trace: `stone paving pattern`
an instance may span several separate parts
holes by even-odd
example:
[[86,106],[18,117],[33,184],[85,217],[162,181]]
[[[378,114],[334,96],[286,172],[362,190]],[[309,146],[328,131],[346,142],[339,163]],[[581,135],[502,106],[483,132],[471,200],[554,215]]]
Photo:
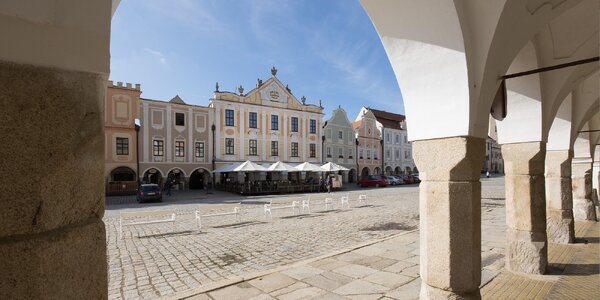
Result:
[[[247,198],[236,198],[252,204],[241,204],[243,212],[242,222],[235,224],[232,216],[208,219],[201,232],[196,229],[193,213],[199,202],[203,212],[230,211],[237,201],[230,196],[224,201],[219,201],[219,194],[209,199],[179,203],[154,204],[108,207],[105,219],[107,230],[109,265],[109,299],[153,299],[169,296],[191,295],[211,284],[217,284],[231,278],[268,270],[328,254],[369,241],[375,241],[404,233],[398,240],[381,242],[381,246],[370,246],[326,259],[330,264],[316,262],[306,267],[280,274],[280,278],[293,278],[295,287],[285,286],[293,293],[324,296],[335,291],[352,298],[356,288],[392,295],[418,285],[418,231],[414,232],[418,225],[418,186],[401,186],[350,191],[350,198],[355,199],[362,193],[367,194],[371,202],[362,208],[354,200],[352,209],[340,210],[338,204],[333,211],[324,212],[320,206],[315,213],[308,215],[292,216],[291,211],[276,211],[272,222],[265,221],[260,201],[273,199],[274,203],[288,203],[308,196],[294,195]],[[504,240],[504,184],[501,179],[483,179],[482,228],[483,281],[493,278],[503,266]],[[118,239],[118,212],[125,209],[177,209],[177,231],[171,234],[170,224],[162,224],[126,227],[123,241]],[[344,285],[335,286],[351,279],[360,281],[342,289]],[[281,293],[278,298],[287,299],[276,285],[270,293]],[[313,200],[324,199],[328,194],[311,194]],[[329,194],[338,202],[343,192]],[[252,283],[245,282],[230,289],[243,288]],[[293,288],[303,286],[303,291],[298,292]]]

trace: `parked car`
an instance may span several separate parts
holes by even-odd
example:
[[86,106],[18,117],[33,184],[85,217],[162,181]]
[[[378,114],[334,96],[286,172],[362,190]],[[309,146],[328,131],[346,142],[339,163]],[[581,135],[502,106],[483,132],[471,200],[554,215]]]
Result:
[[141,203],[144,202],[153,201],[162,202],[162,193],[160,188],[159,185],[155,184],[141,184],[139,190],[137,194],[137,201]]
[[414,183],[420,183],[421,181],[418,175],[419,174],[412,174],[411,176],[413,179]]
[[358,181],[358,185],[362,187],[366,187],[371,186],[380,187],[380,186],[384,187],[388,185],[389,185],[389,181],[383,176],[377,175],[371,175]]
[[409,175],[400,175],[399,177],[403,180],[405,184],[411,184],[415,183],[415,181],[414,177],[413,177]]
[[386,178],[389,182],[389,184],[393,186],[398,185],[404,184],[404,182],[401,178],[394,176],[385,176]]

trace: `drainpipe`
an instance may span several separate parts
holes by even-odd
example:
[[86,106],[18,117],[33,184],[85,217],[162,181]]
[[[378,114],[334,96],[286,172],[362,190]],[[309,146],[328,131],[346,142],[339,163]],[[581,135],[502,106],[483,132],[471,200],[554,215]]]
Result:
[[[216,127],[214,123],[213,123],[211,127],[212,135],[212,170],[214,171],[216,167],[216,161],[215,146],[216,148],[215,133]],[[212,181],[211,190],[214,190],[215,186],[215,182],[214,173],[211,172],[211,177]]]
[[[382,151],[381,154],[382,154],[381,156],[382,174],[380,175],[385,175],[385,163],[384,165],[385,157],[384,140],[383,133],[382,135],[382,139],[380,141]],[[384,130],[382,128],[382,134]]]
[[322,164],[326,163],[325,162],[324,149],[324,143],[326,138],[323,134],[322,139],[322,154],[321,156],[322,160]]
[[356,169],[356,182],[358,182],[359,178],[359,172],[361,172],[361,170],[359,170],[359,158],[358,149],[359,143],[358,134],[357,134],[355,139],[356,149],[355,153]]
[[139,133],[141,126],[141,124],[137,124],[140,122],[139,119],[135,119],[134,123],[135,127],[136,135],[136,173],[138,190],[140,185],[139,162]]

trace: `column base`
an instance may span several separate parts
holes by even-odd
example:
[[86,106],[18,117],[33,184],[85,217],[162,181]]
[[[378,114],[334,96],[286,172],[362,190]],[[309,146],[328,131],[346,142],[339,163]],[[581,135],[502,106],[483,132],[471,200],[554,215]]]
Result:
[[591,200],[583,198],[573,198],[573,212],[575,220],[591,220],[596,221],[596,215],[595,206]]
[[432,299],[430,300],[439,299],[468,300],[477,300],[481,299],[481,295],[479,289],[476,290],[471,293],[465,293],[459,294],[454,292],[436,288],[428,285],[422,281],[420,293],[420,299]]
[[507,253],[506,260],[506,268],[514,272],[530,274],[536,274],[540,275],[545,273],[547,265],[547,240],[545,232],[536,232],[512,230],[508,229],[507,232],[507,242],[506,249]]
[[547,212],[547,230],[548,242],[559,244],[567,244],[575,242],[574,223],[573,214],[572,210],[548,209]]

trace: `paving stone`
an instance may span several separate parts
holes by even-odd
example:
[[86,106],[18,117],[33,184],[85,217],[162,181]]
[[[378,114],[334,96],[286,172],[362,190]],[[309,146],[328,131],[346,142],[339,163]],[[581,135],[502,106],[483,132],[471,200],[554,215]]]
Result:
[[387,287],[362,280],[355,280],[333,291],[334,293],[345,296],[348,295],[359,295],[370,294],[383,293],[389,290]]
[[400,274],[412,277],[419,277],[420,267],[419,265],[414,265],[416,266],[409,267],[403,270]]
[[338,268],[333,270],[333,272],[334,272],[354,278],[362,278],[368,275],[378,272],[378,270],[360,265],[353,264],[349,264],[349,265]]
[[403,285],[415,279],[414,278],[398,274],[386,272],[378,272],[368,276],[364,278],[364,280],[381,285],[385,286],[392,289]]
[[286,294],[296,290],[304,288],[309,287],[309,285],[303,282],[297,282],[295,283],[282,289],[271,292],[270,295],[277,297],[280,295]]
[[238,285],[235,285],[227,287],[209,293],[209,296],[216,300],[244,300],[262,294],[261,291],[253,287],[243,287],[243,288]]
[[338,260],[347,262],[351,263],[357,260],[364,259],[366,258],[366,256],[353,252],[349,252],[336,256],[335,258]]
[[185,300],[213,300],[207,294],[203,293],[203,294],[196,295],[188,298]]
[[344,266],[351,264],[349,263],[344,261],[334,260],[335,261],[324,264],[318,266],[319,269],[326,270],[330,271],[331,270]]
[[311,299],[317,296],[322,295],[326,293],[327,292],[323,290],[316,287],[305,287],[307,288],[302,288],[291,292],[289,293],[278,296],[277,298],[281,300],[288,300],[307,299]]
[[421,285],[421,280],[418,278],[385,294],[385,296],[390,298],[397,299],[417,300],[419,297]]
[[303,265],[303,266],[293,268],[282,272],[283,274],[288,275],[288,276],[298,280],[301,280],[308,277],[319,274],[324,272],[324,270],[307,265]]
[[385,258],[397,260],[404,260],[414,256],[414,254],[399,251],[395,250],[389,250],[379,254],[378,256]]
[[410,262],[400,261],[398,261],[398,262],[383,269],[385,271],[395,273],[399,273],[403,270],[410,267],[415,266],[415,264]]
[[377,300],[379,299],[384,295],[380,294],[365,294],[363,295],[355,295],[347,296],[348,299],[357,300]]
[[339,287],[348,283],[352,281],[353,279],[349,277],[335,273],[331,272],[326,272],[321,274],[306,278],[303,281],[308,284],[328,291],[332,291]]
[[264,292],[269,293],[273,291],[278,290],[291,285],[297,281],[292,278],[280,273],[274,273],[266,276],[254,279],[248,282],[252,285],[257,288],[258,288]]
[[376,245],[372,245],[370,246],[364,247],[353,251],[351,252],[358,254],[368,256],[375,256],[387,251],[386,249],[381,248]]

